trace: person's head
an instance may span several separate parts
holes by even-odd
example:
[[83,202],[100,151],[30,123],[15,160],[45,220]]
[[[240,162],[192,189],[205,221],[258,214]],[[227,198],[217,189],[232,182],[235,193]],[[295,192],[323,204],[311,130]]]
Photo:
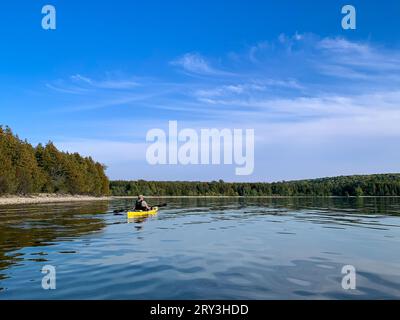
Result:
[[144,200],[144,196],[143,195],[139,195],[138,198],[138,200]]

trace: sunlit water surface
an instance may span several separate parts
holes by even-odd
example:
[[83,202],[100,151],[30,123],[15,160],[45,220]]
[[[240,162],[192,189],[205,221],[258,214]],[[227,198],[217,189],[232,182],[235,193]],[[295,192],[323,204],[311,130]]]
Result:
[[[167,201],[168,205],[155,217],[127,222],[125,215],[115,215],[112,211],[128,206],[133,201],[119,200],[108,202],[33,205],[0,207],[0,299],[281,299],[333,299],[400,298],[400,198],[332,199],[232,199],[150,199],[154,204]],[[342,267],[350,264],[356,268],[356,290],[343,290],[342,285]],[[42,267],[50,264],[56,268],[56,290],[42,289]]]

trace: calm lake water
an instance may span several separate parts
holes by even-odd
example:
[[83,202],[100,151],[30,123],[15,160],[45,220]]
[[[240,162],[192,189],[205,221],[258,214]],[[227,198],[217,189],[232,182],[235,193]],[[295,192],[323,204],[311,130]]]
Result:
[[[400,298],[400,198],[330,199],[233,199],[182,199],[150,200],[155,203],[167,201],[169,205],[155,217],[128,222],[124,216],[113,215],[113,210],[122,208],[132,202],[117,200],[110,202],[33,205],[0,207],[0,299],[282,299],[331,299]],[[342,268],[345,264],[356,267],[356,291],[347,291],[342,288]],[[56,267],[56,290],[42,290],[42,268],[45,264]]]

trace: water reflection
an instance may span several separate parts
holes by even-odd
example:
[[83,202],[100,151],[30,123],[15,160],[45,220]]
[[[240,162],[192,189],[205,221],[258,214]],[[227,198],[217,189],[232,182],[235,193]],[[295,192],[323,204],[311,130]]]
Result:
[[[114,210],[132,207],[134,199],[121,199],[110,202],[0,207],[0,298],[19,298],[84,299],[88,298],[139,299],[214,299],[338,298],[342,299],[399,297],[400,273],[400,256],[396,254],[400,243],[400,198],[175,198],[161,199],[151,198],[150,203],[168,202],[168,206],[160,210],[157,216],[127,220],[126,213],[114,214]],[[57,265],[60,269],[56,292],[44,292],[40,286],[40,267],[47,263]],[[358,290],[352,294],[341,290],[341,266],[354,263],[358,272]]]
[[[384,217],[395,217],[400,216],[400,198],[298,198],[178,198],[170,198],[168,209],[164,214],[160,215],[159,219],[168,219],[179,218],[180,215],[202,216],[206,214],[210,214],[210,220],[238,220],[242,221],[247,220],[256,219],[261,216],[267,216],[271,217],[269,221],[274,222],[273,217],[290,217],[308,223],[322,224],[329,228],[341,228],[354,225],[369,229],[385,230],[392,227],[399,228],[399,224],[395,224],[385,223]],[[163,199],[157,199],[157,201],[163,201]],[[194,221],[191,223],[200,223]]]
[[399,198],[393,197],[383,197],[379,198],[373,197],[350,198],[334,197],[329,197],[325,198],[319,197],[296,197],[268,198],[217,198],[161,198],[151,199],[154,201],[165,201],[169,202],[168,208],[185,208],[190,209],[197,208],[201,209],[206,208],[210,211],[216,211],[229,209],[233,208],[240,209],[252,207],[281,208],[297,210],[305,209],[324,210],[338,212],[338,211],[351,212],[357,212],[365,214],[372,214],[377,213],[387,215],[391,215],[400,216],[400,203]]
[[[95,203],[65,204],[52,204],[28,205],[20,207],[12,206],[6,206],[0,207],[0,271],[9,268],[13,265],[17,265],[24,260],[23,254],[19,253],[18,250],[25,247],[38,247],[51,245],[58,241],[68,241],[87,234],[101,231],[106,225],[104,219],[97,215],[107,212],[108,208],[108,202],[97,202]],[[39,251],[31,254],[36,258],[30,258],[29,261],[46,262],[46,253]],[[6,276],[0,273],[0,280]]]
[[143,229],[144,225],[149,219],[151,217],[147,216],[144,216],[140,217],[128,219],[127,220],[129,224],[134,224],[134,228],[138,231],[141,231]]

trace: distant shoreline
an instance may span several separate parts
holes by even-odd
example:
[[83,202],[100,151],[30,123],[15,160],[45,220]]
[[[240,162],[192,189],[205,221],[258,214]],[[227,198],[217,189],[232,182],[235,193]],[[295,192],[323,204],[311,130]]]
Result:
[[[76,202],[110,201],[120,199],[135,199],[135,196],[103,196],[99,197],[82,195],[44,194],[36,194],[32,195],[28,195],[24,196],[12,195],[0,196],[0,206],[9,205],[38,204],[53,203]],[[242,199],[282,199],[289,198],[293,199],[298,198],[399,198],[399,196],[364,196],[358,197],[352,196],[348,197],[340,196],[281,196],[276,195],[272,196],[145,196],[146,198],[151,199],[199,199],[203,198],[220,199],[231,199],[235,198]]]
[[[400,198],[400,196],[314,196],[310,195],[306,196],[297,195],[291,196],[287,196],[272,195],[268,196],[147,196],[145,197],[150,199],[153,198],[267,198],[265,199],[270,198],[272,199],[277,198]],[[113,196],[114,199],[132,198],[132,196]]]
[[[400,198],[400,196],[321,196],[305,195],[281,196],[277,195],[255,196],[200,196],[202,195],[196,196],[167,196],[145,196],[145,198],[150,199],[175,199],[173,198],[179,199],[202,198],[209,198],[222,199],[227,198],[250,199],[282,199],[289,198],[293,199],[298,198],[344,198],[342,199],[351,198]],[[129,199],[136,198],[135,196],[111,196],[112,199]]]

